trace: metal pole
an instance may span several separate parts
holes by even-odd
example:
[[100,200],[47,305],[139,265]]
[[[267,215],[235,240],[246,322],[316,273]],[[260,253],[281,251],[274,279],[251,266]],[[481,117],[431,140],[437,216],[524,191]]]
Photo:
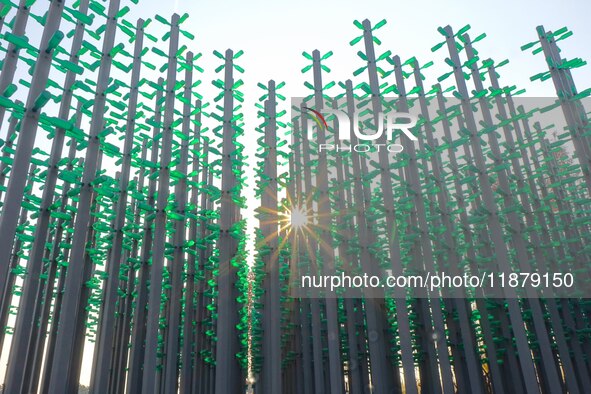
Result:
[[264,130],[265,142],[268,153],[264,163],[265,186],[262,192],[261,201],[260,227],[264,238],[263,242],[268,252],[263,257],[266,272],[265,285],[266,289],[265,294],[263,317],[263,327],[264,333],[262,349],[263,353],[262,380],[262,393],[272,393],[282,391],[281,350],[281,308],[280,301],[281,297],[279,273],[278,217],[277,213],[278,207],[277,162],[277,126],[276,122],[277,110],[277,104],[275,92],[275,82],[271,80],[268,84],[268,99],[265,103],[266,125]]
[[[34,322],[39,321],[39,327],[32,332],[31,336],[34,340],[30,348],[34,349],[34,357],[27,357],[27,370],[24,376],[29,376],[30,378],[28,391],[35,391],[39,383],[46,339],[48,322],[56,277],[58,272],[57,260],[59,254],[60,244],[63,240],[63,233],[67,224],[72,223],[72,219],[67,221],[61,217],[56,222],[56,228],[50,253],[47,271],[47,278],[45,281],[45,294],[43,295],[42,306],[37,306],[35,313]],[[77,143],[76,139],[71,139],[68,154],[68,161],[65,170],[72,172],[75,158]],[[59,212],[65,212],[69,200],[68,193],[70,190],[70,183],[65,182],[62,191]],[[79,104],[76,114],[75,127],[79,128],[82,116]],[[33,245],[31,252],[35,246]]]
[[[6,335],[6,331],[12,299],[15,289],[15,283],[16,277],[14,274],[14,270],[18,269],[21,257],[18,255],[22,252],[23,241],[18,235],[24,233],[24,228],[28,220],[28,210],[23,207],[20,212],[19,219],[17,237],[14,243],[10,265],[11,275],[5,288],[5,291],[2,297],[3,307],[2,314],[0,317],[0,349],[2,349]],[[34,183],[34,178],[36,167],[33,163],[30,168],[29,173],[29,179],[24,191],[32,192]],[[13,335],[16,334],[16,328]]]
[[[474,244],[473,235],[470,229],[468,214],[468,207],[465,200],[463,190],[459,180],[461,176],[459,172],[459,167],[454,146],[454,139],[451,134],[451,123],[447,115],[442,118],[442,126],[444,130],[445,140],[450,146],[448,150],[449,166],[454,180],[455,200],[458,205],[460,220],[460,226],[464,237],[464,241],[467,246],[467,257],[469,264],[473,272],[477,272],[476,260],[477,260]],[[480,318],[484,338],[487,345],[486,352],[489,363],[489,372],[492,386],[496,393],[504,393],[503,379],[497,360],[497,353],[494,344],[494,340],[490,326],[488,314]],[[438,107],[441,113],[446,114],[447,110],[445,104],[445,100],[441,91],[441,87],[437,85],[437,95]],[[479,311],[487,311],[487,305],[485,301],[483,292],[478,292],[476,300],[477,307]]]
[[193,54],[189,51],[186,58],[185,82],[182,130],[183,135],[178,154],[178,163],[176,170],[175,201],[175,215],[174,219],[175,231],[172,238],[173,252],[173,258],[170,262],[169,269],[171,273],[171,293],[169,301],[168,328],[165,348],[166,352],[164,392],[169,393],[177,392],[179,367],[179,353],[181,302],[183,285],[182,280],[183,267],[186,253],[184,249],[186,228],[187,192],[188,142],[190,138],[190,122],[191,102],[193,78],[192,74],[193,66]]
[[[49,46],[50,40],[58,34],[63,8],[62,0],[53,0],[50,5],[41,41],[39,54],[28,94],[23,118],[21,122],[18,141],[8,184],[0,221],[0,295],[3,292],[9,275],[9,267],[11,247],[14,239],[18,218],[19,208],[22,200],[27,177],[27,171],[30,163],[42,105],[44,100],[40,100],[44,95],[53,56],[54,48]],[[24,359],[28,353],[24,352],[11,357],[11,363],[14,367],[9,366],[7,372],[6,391],[18,392],[23,384],[21,374],[24,368]],[[11,71],[3,69],[2,75]],[[29,12],[24,9],[20,12]]]
[[[183,331],[182,368],[180,374],[180,388],[181,392],[191,392],[196,391],[197,383],[193,378],[193,370],[197,368],[197,351],[194,325],[195,321],[195,311],[196,281],[199,281],[198,275],[200,276],[202,272],[197,271],[199,247],[192,247],[188,252],[187,265],[188,263],[187,273],[185,299],[185,313]],[[202,162],[200,157],[201,153],[201,147],[202,107],[201,100],[196,100],[194,107],[196,111],[194,123],[195,124],[194,137],[194,147],[191,151],[193,158],[192,177],[191,182],[192,190],[190,204],[192,211],[189,228],[189,241],[193,241],[196,245],[200,241],[198,232],[199,228],[198,210],[199,198],[202,189],[199,183],[199,174],[205,171],[205,167]]]
[[[326,151],[319,151],[318,156],[318,171],[316,175],[316,188],[318,192],[317,206],[318,210],[318,226],[319,232],[318,236],[324,246],[320,246],[320,255],[323,266],[323,275],[332,275],[335,271],[334,262],[335,258],[332,246],[332,235],[330,231],[331,223],[331,211],[328,192],[328,175]],[[338,325],[337,305],[334,295],[326,295],[325,300],[326,315],[329,363],[329,391],[334,394],[343,392],[342,370],[340,350],[340,335]],[[319,50],[315,50],[312,54],[313,58],[314,92],[314,104],[317,111],[321,111],[323,107],[321,66]],[[325,131],[319,127],[317,134],[317,144],[321,145],[326,143]]]
[[[437,357],[434,352],[429,357],[431,377],[436,380],[423,382],[423,384],[434,385],[432,390],[438,393],[441,389],[439,382],[441,378],[443,392],[453,392],[451,367],[448,354],[443,317],[438,295],[433,294],[434,301],[427,298],[416,300],[423,308],[423,330],[427,330],[432,323],[435,340],[430,340],[427,346],[427,353],[435,351],[433,345],[437,343]],[[417,163],[416,153],[411,143],[405,138],[403,143],[409,162],[406,182],[407,182],[410,196],[414,201],[411,213],[411,221],[416,214],[415,222],[412,226],[419,229],[421,236],[416,238],[420,243],[417,247],[417,255],[421,256],[422,264],[418,261],[415,262],[417,268],[427,271],[436,269],[435,262],[429,238],[425,235],[429,232],[426,215],[426,210],[419,183],[420,179]],[[409,111],[406,95],[406,91],[399,57],[394,55],[394,71],[396,78],[396,85],[400,93],[397,105],[399,111],[405,112]],[[429,303],[434,304],[430,308]],[[437,365],[432,364],[438,361]]]
[[[48,344],[42,374],[40,378],[41,393],[45,394],[49,393],[49,385],[51,369],[52,368],[51,361],[55,352],[57,332],[59,326],[58,322],[61,309],[64,291],[65,275],[67,263],[70,253],[70,248],[64,248],[61,257],[58,253],[59,249],[55,250],[54,258],[54,262],[59,268],[59,278],[57,284],[53,308],[53,312],[50,330],[48,334]],[[69,231],[66,235],[65,243],[71,246],[72,235]],[[73,198],[72,204],[74,209],[77,209],[78,202]],[[85,159],[81,159],[77,164],[83,168]],[[71,219],[71,223],[75,221],[75,217]]]
[[[578,393],[579,391],[570,357],[570,351],[564,342],[564,334],[562,328],[562,320],[558,317],[555,303],[553,298],[546,300],[547,311],[543,311],[541,302],[536,297],[531,288],[526,294],[534,297],[528,301],[532,311],[532,317],[537,327],[545,327],[549,319],[552,324],[552,328],[556,336],[554,340],[558,346],[559,360],[555,359],[547,332],[538,328],[537,333],[538,344],[542,357],[541,362],[545,371],[550,371],[546,377],[551,388],[556,389],[558,382],[563,383],[558,374],[559,364],[564,370],[564,380],[568,383],[567,388],[574,393]],[[531,230],[535,224],[530,203],[530,194],[524,192],[525,188],[525,181],[522,168],[517,156],[516,145],[513,135],[514,131],[506,123],[503,127],[505,140],[513,169],[513,176],[517,178],[517,184],[527,226]],[[540,241],[537,231],[528,231],[533,248],[533,254],[536,260],[531,265],[541,274],[547,273],[547,266],[542,262],[545,260],[539,249]],[[499,94],[495,98],[501,122],[509,118],[504,105]],[[497,74],[493,66],[489,66],[488,71],[492,89],[500,89]],[[544,318],[544,313],[550,313],[550,319]],[[523,270],[526,266],[526,261],[522,261],[521,266]],[[525,231],[528,229],[523,229],[522,237],[526,238]]]
[[[14,114],[11,115],[8,126],[7,134],[4,146],[2,148],[2,157],[3,161],[0,164],[0,186],[3,188],[0,191],[0,201],[1,199],[6,178],[6,176],[12,168],[7,163],[9,160],[12,161],[11,154],[11,150],[13,150],[13,143],[17,136],[17,127],[19,124],[20,119]],[[22,107],[22,102],[16,101],[17,106]]]
[[550,33],[546,32],[543,26],[538,26],[536,29],[549,69],[550,74],[558,96],[572,139],[575,150],[575,154],[580,164],[588,190],[591,192],[591,148],[588,143],[588,137],[584,136],[590,126],[586,115],[584,111],[577,111],[577,103],[572,99],[577,93],[576,89],[572,83],[572,79],[567,77],[570,75],[563,68],[563,62],[560,56],[555,42]]
[[233,87],[235,81],[233,77],[233,51],[228,49],[225,53],[225,66],[223,106],[224,110],[223,117],[221,193],[219,226],[220,236],[218,243],[219,253],[218,299],[217,306],[218,317],[216,331],[217,341],[215,347],[215,394],[222,394],[240,391],[240,373],[239,366],[236,356],[238,352],[236,326],[238,318],[237,304],[233,296],[233,289],[236,279],[237,269],[233,266],[231,261],[236,251],[236,243],[230,234],[231,228],[236,218],[235,209],[235,204],[232,200],[236,185],[236,177],[232,169],[236,165],[232,162],[235,157],[234,134],[233,114],[234,108]]
[[176,13],[171,18],[171,26],[168,61],[165,102],[162,137],[162,144],[160,165],[158,194],[156,204],[156,215],[154,227],[154,239],[152,249],[152,263],[150,275],[150,288],[148,300],[148,314],[146,324],[146,342],[144,354],[144,362],[142,382],[142,391],[146,393],[158,393],[157,377],[158,349],[158,338],[162,285],[162,278],[165,256],[167,208],[170,185],[170,170],[174,113],[176,75],[179,32],[178,22],[180,18]]
[[[441,161],[435,149],[432,159],[433,160],[432,169],[433,177],[440,190],[438,194],[438,204],[442,217],[442,222],[446,229],[445,234],[445,245],[447,249],[448,261],[450,272],[454,275],[458,275],[461,260],[458,254],[458,246],[454,234],[454,230],[451,215],[448,208],[449,199],[447,193],[447,188],[444,184],[445,180],[443,175]],[[474,351],[476,348],[475,338],[471,329],[468,314],[469,307],[464,300],[454,299],[455,310],[458,315],[463,346],[464,350],[463,354],[466,359],[466,365],[468,372],[468,379],[471,393],[482,393],[483,389],[481,381],[482,377]],[[419,95],[419,102],[423,119],[425,119],[425,125],[424,129],[426,138],[428,145],[434,149],[435,145],[435,141],[433,137],[434,131],[431,121],[422,81],[419,64],[415,61],[413,67],[416,86],[420,88]],[[448,327],[455,323],[448,322]],[[440,333],[440,337],[444,337],[443,333]],[[454,360],[459,364],[460,360]]]
[[[493,214],[496,210],[495,202],[480,143],[480,137],[476,134],[477,127],[468,98],[469,96],[464,77],[460,67],[461,63],[459,57],[451,27],[445,27],[446,35],[446,41],[452,62],[456,65],[453,70],[461,100],[463,110],[470,136],[471,145],[474,153],[475,165],[478,170],[478,176],[485,208],[489,213],[489,226],[494,249],[500,270],[506,273],[511,272],[509,255],[504,243],[501,225],[497,216]],[[516,299],[516,294],[514,288],[505,288],[504,292],[508,300],[508,308],[519,355],[519,359],[525,384],[526,392],[532,394],[537,391],[537,380],[533,362],[529,348],[524,326],[523,318]]]
[[[34,319],[39,313],[37,309],[41,307],[38,303],[42,290],[40,276],[51,214],[50,208],[52,204],[59,172],[58,163],[62,158],[62,154],[66,130],[60,127],[56,127],[51,150],[48,169],[45,180],[39,215],[35,229],[35,240],[31,249],[27,275],[23,284],[23,296],[20,301],[15,333],[11,347],[11,351],[14,368],[11,372],[12,378],[18,380],[16,384],[24,390],[28,380],[25,372],[32,361],[28,357],[34,354],[30,351],[32,343],[36,340]],[[72,71],[68,71],[64,83],[64,92],[60,106],[58,118],[65,120],[69,118],[73,90],[76,74]],[[77,64],[85,27],[80,21],[76,26],[71,48],[70,62]],[[78,11],[85,14],[88,10],[88,0],[82,0]]]
[[[413,394],[417,393],[413,352],[410,334],[410,325],[406,302],[399,294],[395,300],[400,340],[400,345],[406,393]],[[388,234],[395,234],[396,225],[394,215],[394,201],[392,177],[390,171],[390,160],[384,149],[379,152],[380,177],[383,196],[383,202],[386,209],[386,230]],[[373,99],[373,110],[377,126],[377,117],[381,110],[379,83],[377,79],[376,58],[373,43],[372,29],[369,20],[363,21],[365,47],[367,59],[369,83]],[[403,274],[401,264],[400,246],[394,237],[390,237],[388,245],[393,275],[399,276]],[[386,143],[384,135],[376,142]]]
[[[2,68],[0,74],[0,94],[3,94],[12,82],[15,74],[19,58],[20,48],[13,43],[10,43],[6,49],[6,55],[3,61]],[[10,33],[16,36],[24,36],[26,27],[30,13],[30,6],[26,5],[30,2],[27,0],[20,0],[16,13],[11,32]],[[6,109],[0,106],[0,126],[2,125]]]
[[93,197],[93,187],[92,183],[96,176],[99,154],[99,141],[97,137],[104,126],[104,110],[112,60],[110,54],[113,48],[117,22],[115,17],[119,9],[119,0],[111,0],[109,8],[99,72],[93,109],[84,169],[79,197],[78,211],[74,225],[73,243],[64,285],[64,294],[60,316],[60,321],[56,338],[56,352],[53,358],[49,386],[49,392],[63,392],[66,388],[67,383],[63,378],[72,367],[73,349],[76,330],[75,325],[80,312],[79,308],[84,278],[84,266],[88,228],[90,217],[91,202]]
[[[551,391],[561,390],[557,372],[553,365],[548,365],[553,358],[547,333],[542,311],[534,290],[530,286],[526,286],[526,293],[529,298],[529,305],[532,309],[532,317],[537,336],[542,354],[542,363],[544,370],[544,376],[547,380]],[[526,271],[529,258],[525,244],[522,224],[514,210],[508,209],[517,203],[510,194],[510,188],[508,176],[509,171],[499,170],[498,175],[499,186],[502,190],[504,206],[508,210],[507,217],[511,230],[511,237],[513,245],[517,252],[516,261],[522,271]],[[494,158],[496,168],[502,165],[503,161],[495,133],[488,134],[492,154]],[[493,119],[486,100],[483,96],[479,101],[484,122],[489,126],[493,126]],[[483,91],[483,85],[475,62],[471,66],[473,80],[477,91]],[[464,37],[466,53],[470,61],[475,55],[469,37],[465,33]],[[510,131],[505,129],[506,142],[510,147],[514,145]],[[493,87],[497,86],[494,78],[492,81]],[[516,300],[509,300],[508,303],[516,303]],[[522,329],[513,327],[513,331]]]
[[[312,352],[314,371],[314,392],[322,394],[326,392],[324,380],[322,335],[323,325],[321,317],[321,301],[316,294],[310,301],[310,308],[311,320],[310,318],[312,341]],[[304,169],[304,184],[302,197],[305,199],[305,206],[306,212],[313,212],[314,208],[313,203],[315,191],[312,186],[312,169],[309,165],[308,170]],[[310,237],[302,238],[302,244],[307,243],[306,250],[310,268],[310,275],[318,275],[319,271],[318,269],[316,252],[318,248],[318,242],[316,237]],[[303,122],[301,134],[302,150],[302,155],[303,163],[311,163],[310,144],[307,138],[307,122]],[[308,226],[316,226],[316,215],[312,215],[308,220]]]
[[131,82],[123,151],[122,155],[123,160],[119,183],[119,195],[117,200],[114,233],[106,269],[108,277],[106,281],[101,311],[99,315],[99,321],[90,386],[92,392],[102,393],[107,391],[112,365],[113,339],[115,323],[115,313],[117,305],[118,292],[123,239],[124,235],[123,230],[125,225],[131,162],[132,160],[131,153],[133,146],[133,139],[135,128],[135,119],[137,111],[138,92],[141,67],[141,55],[143,48],[143,19],[138,19],[136,26],[136,34]]
[[[144,357],[145,328],[147,308],[146,309],[148,293],[147,285],[150,273],[149,261],[153,239],[152,226],[154,219],[154,215],[150,215],[144,218],[143,234],[139,258],[140,264],[138,279],[137,294],[135,298],[135,308],[133,316],[132,337],[136,339],[132,343],[129,360],[127,383],[127,392],[133,392],[141,391],[141,369]],[[154,210],[157,178],[154,176],[157,172],[156,165],[158,162],[158,155],[159,149],[157,136],[159,136],[161,131],[161,109],[162,90],[158,90],[156,94],[156,105],[154,119],[154,127],[151,142],[150,171],[146,206]],[[161,77],[158,81],[159,86],[164,86],[164,81]]]

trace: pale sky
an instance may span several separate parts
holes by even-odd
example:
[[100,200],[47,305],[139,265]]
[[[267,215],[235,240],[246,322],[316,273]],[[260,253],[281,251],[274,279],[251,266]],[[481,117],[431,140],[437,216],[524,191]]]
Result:
[[[135,16],[147,18],[155,13],[167,17],[174,12],[181,14],[188,12],[191,16],[184,26],[196,35],[194,50],[204,52],[204,62],[212,58],[211,51],[229,48],[246,51],[240,62],[246,70],[245,79],[254,83],[272,78],[288,82],[287,88],[293,96],[307,91],[302,86],[300,70],[305,64],[300,52],[318,49],[323,53],[332,50],[336,53],[328,62],[335,79],[347,79],[362,61],[354,55],[362,46],[352,48],[347,44],[359,32],[352,24],[354,19],[362,20],[367,18],[374,23],[386,18],[389,23],[375,34],[383,41],[382,47],[406,59],[414,55],[423,63],[437,58],[429,49],[442,39],[436,28],[449,24],[456,30],[469,23],[472,27],[470,33],[474,37],[485,31],[489,37],[478,44],[482,56],[500,60],[508,58],[512,61],[503,71],[502,75],[507,84],[528,82],[529,76],[544,70],[543,56],[520,51],[519,46],[536,39],[535,27],[542,24],[548,29],[556,30],[566,24],[576,35],[560,43],[567,57],[586,57],[590,54],[591,26],[587,19],[591,12],[591,2],[583,0],[532,0],[468,1],[464,0],[392,1],[315,0],[285,1],[256,0],[246,1],[207,0],[203,1],[177,0],[173,1],[142,1],[128,16],[130,20]],[[534,84],[524,83],[530,95],[550,94],[538,83]],[[575,78],[583,83],[591,74],[588,69],[575,73]]]

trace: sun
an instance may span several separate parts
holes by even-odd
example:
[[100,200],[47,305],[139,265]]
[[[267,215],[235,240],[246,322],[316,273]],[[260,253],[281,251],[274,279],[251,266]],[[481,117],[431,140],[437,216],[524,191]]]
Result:
[[290,210],[290,217],[289,215],[290,226],[295,229],[298,229],[307,226],[308,222],[308,216],[306,212],[303,208],[299,207],[295,207]]

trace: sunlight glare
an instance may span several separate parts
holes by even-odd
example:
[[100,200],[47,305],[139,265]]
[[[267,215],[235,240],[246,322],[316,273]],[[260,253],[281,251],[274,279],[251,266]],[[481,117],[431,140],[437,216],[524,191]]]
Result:
[[308,217],[306,213],[302,208],[298,207],[294,207],[291,211],[290,219],[290,223],[293,228],[300,228],[306,226],[308,223]]

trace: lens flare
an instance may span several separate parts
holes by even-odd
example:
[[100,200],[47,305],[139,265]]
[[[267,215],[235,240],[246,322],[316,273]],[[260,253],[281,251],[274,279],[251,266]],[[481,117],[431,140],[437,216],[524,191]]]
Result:
[[291,227],[295,228],[299,228],[304,227],[308,224],[308,216],[304,209],[298,207],[294,207],[290,212],[290,223]]

